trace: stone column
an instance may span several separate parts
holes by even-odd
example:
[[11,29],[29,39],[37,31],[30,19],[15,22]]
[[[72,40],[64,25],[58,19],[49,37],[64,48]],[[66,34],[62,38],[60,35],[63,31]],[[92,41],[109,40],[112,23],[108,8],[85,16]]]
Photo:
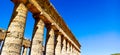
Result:
[[71,43],[71,52],[70,50],[71,54],[69,55],[73,55],[73,48]]
[[32,42],[31,51],[31,55],[43,55],[43,40],[44,28],[45,24],[44,23],[40,18],[36,18],[35,21],[34,34],[33,32]]
[[27,55],[27,49],[28,48],[24,47],[23,55]]
[[66,55],[66,39],[64,37],[63,41],[62,46],[63,44],[62,49],[62,55]]
[[76,49],[75,50],[76,55],[78,55],[78,53]]
[[73,48],[73,55],[77,55],[76,52],[75,48]]
[[67,44],[67,55],[70,55],[70,45],[68,41]]
[[45,52],[46,50],[45,54],[48,55],[54,55],[55,53],[54,47],[55,43],[54,45],[55,37],[54,31],[53,27],[49,26],[48,28],[47,26],[47,31],[48,29],[47,34],[46,41],[46,45],[45,45],[46,47]]
[[61,33],[60,35],[58,32],[56,41],[57,43],[56,44],[55,51],[55,55],[61,55]]
[[24,4],[22,3],[19,3],[15,4],[14,10],[11,21],[8,28],[9,34],[8,32],[4,43],[4,44],[1,55],[20,55],[22,44],[24,32],[25,25],[26,23],[26,19],[27,11],[28,11]]
[[77,52],[75,48],[75,55],[77,55]]

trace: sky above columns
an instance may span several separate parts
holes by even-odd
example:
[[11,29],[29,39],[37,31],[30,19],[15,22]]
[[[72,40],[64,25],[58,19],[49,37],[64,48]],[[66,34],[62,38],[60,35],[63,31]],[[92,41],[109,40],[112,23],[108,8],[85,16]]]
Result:
[[[70,29],[77,39],[78,39],[82,46],[81,51],[82,55],[109,55],[115,53],[120,53],[120,21],[120,0],[50,0],[61,16],[62,16],[64,20],[67,24]],[[0,27],[6,29],[7,29],[9,23],[13,10],[14,4],[9,0],[0,0]],[[27,38],[31,38],[33,29],[34,21],[34,20],[31,13],[29,12],[27,19],[25,34],[26,39]]]

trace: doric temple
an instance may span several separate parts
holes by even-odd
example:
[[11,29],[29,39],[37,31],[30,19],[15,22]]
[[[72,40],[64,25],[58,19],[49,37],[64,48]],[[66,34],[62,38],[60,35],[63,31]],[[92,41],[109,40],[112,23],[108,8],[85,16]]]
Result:
[[[49,0],[11,0],[14,4],[14,10],[12,15],[11,20],[8,26],[8,29],[6,30],[0,29],[0,46],[1,44],[0,50],[0,54],[3,55],[80,55],[81,51],[80,50],[81,46],[77,39],[75,37],[67,26],[62,18],[58,13],[54,7],[52,5]],[[34,29],[33,33],[32,38],[31,40],[26,39],[24,36],[24,32],[26,23],[26,19],[28,11],[30,11],[32,14],[35,21]],[[45,43],[44,47],[43,45],[44,39],[43,35],[44,33],[44,29],[46,28],[47,30],[46,38]]]

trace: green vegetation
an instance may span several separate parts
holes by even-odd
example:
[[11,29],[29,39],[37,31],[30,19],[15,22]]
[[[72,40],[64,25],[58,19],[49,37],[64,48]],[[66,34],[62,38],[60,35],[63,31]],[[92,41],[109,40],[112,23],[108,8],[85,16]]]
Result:
[[120,53],[115,53],[117,54],[111,54],[114,55],[120,55]]

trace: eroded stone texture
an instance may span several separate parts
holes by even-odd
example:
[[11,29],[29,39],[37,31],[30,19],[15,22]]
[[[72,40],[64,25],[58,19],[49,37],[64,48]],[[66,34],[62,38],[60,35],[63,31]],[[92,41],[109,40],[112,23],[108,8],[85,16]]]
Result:
[[[61,30],[61,32],[65,37],[65,38],[71,42],[71,44],[73,44],[78,50],[79,52],[80,50],[79,51],[80,48],[81,46],[75,37],[69,29],[62,18],[57,12],[50,2],[47,0],[29,0],[30,2],[31,3],[27,6],[31,9],[28,9],[33,13],[41,13],[43,17],[46,17],[42,19],[47,23],[54,23],[55,28],[59,30],[60,32]],[[33,8],[35,9],[32,9]]]
[[70,55],[70,45],[68,41],[67,44],[67,55]]
[[62,50],[62,55],[66,55],[66,39],[64,37],[63,41],[62,45],[63,43]]
[[24,29],[26,21],[27,9],[23,3],[17,3],[19,4],[15,4],[14,10],[11,21],[9,25],[8,30],[10,33],[7,33],[7,34],[4,44],[1,55],[20,55],[20,54],[22,43],[24,31]]
[[35,24],[34,32],[32,40],[32,44],[31,51],[31,55],[43,55],[43,37],[44,29],[44,25],[45,25],[43,21],[39,19],[35,20],[36,23]]
[[30,48],[31,41],[27,39],[24,38],[23,41],[22,45],[27,48]]
[[[40,15],[40,16],[36,18],[34,17],[36,21],[34,32],[32,40],[31,49],[31,55],[43,55],[43,52],[46,53],[46,55],[70,55],[71,52],[71,54],[72,55],[79,55],[80,53],[80,48],[81,46],[74,36],[65,23],[62,18],[57,12],[52,5],[48,0],[11,0],[14,1],[15,5],[14,11],[11,22],[8,29],[9,33],[7,33],[7,34],[4,45],[2,52],[2,55],[20,55],[20,52],[22,44],[25,46],[30,47],[30,42],[28,40],[24,40],[23,42],[23,36],[24,30],[26,19],[27,9],[28,8],[33,14],[33,15],[35,14]],[[54,29],[50,27],[47,27],[48,31],[47,32],[47,37],[46,37],[47,39],[45,45],[45,47],[43,47],[43,42],[44,24],[45,26],[44,21],[46,24],[52,24],[53,27],[54,25]],[[63,41],[62,41],[61,40],[61,35],[58,35],[56,40],[55,39],[55,35],[54,30],[57,30],[61,32],[64,37],[62,36],[63,37]],[[23,5],[23,3],[27,6],[27,8]],[[66,40],[70,41],[70,43],[69,44]],[[0,40],[4,38],[0,37]],[[26,55],[26,52],[22,53]],[[70,49],[70,44],[71,42],[71,47]],[[45,48],[45,52],[44,51],[43,49]],[[63,43],[62,44],[61,46],[61,42]],[[26,49],[23,50],[26,51]],[[19,2],[24,2],[22,3]],[[49,25],[45,25],[47,26]],[[56,41],[56,43],[54,42]],[[67,43],[67,47],[66,45]],[[71,49],[71,51],[69,50]]]
[[57,39],[56,43],[57,41],[55,51],[55,55],[61,55],[61,34],[58,34],[57,37],[56,41]]
[[47,32],[46,45],[46,53],[44,54],[49,55],[54,55],[55,54],[54,51],[54,41],[55,37],[54,30],[52,27],[48,27],[47,29],[48,31]]

